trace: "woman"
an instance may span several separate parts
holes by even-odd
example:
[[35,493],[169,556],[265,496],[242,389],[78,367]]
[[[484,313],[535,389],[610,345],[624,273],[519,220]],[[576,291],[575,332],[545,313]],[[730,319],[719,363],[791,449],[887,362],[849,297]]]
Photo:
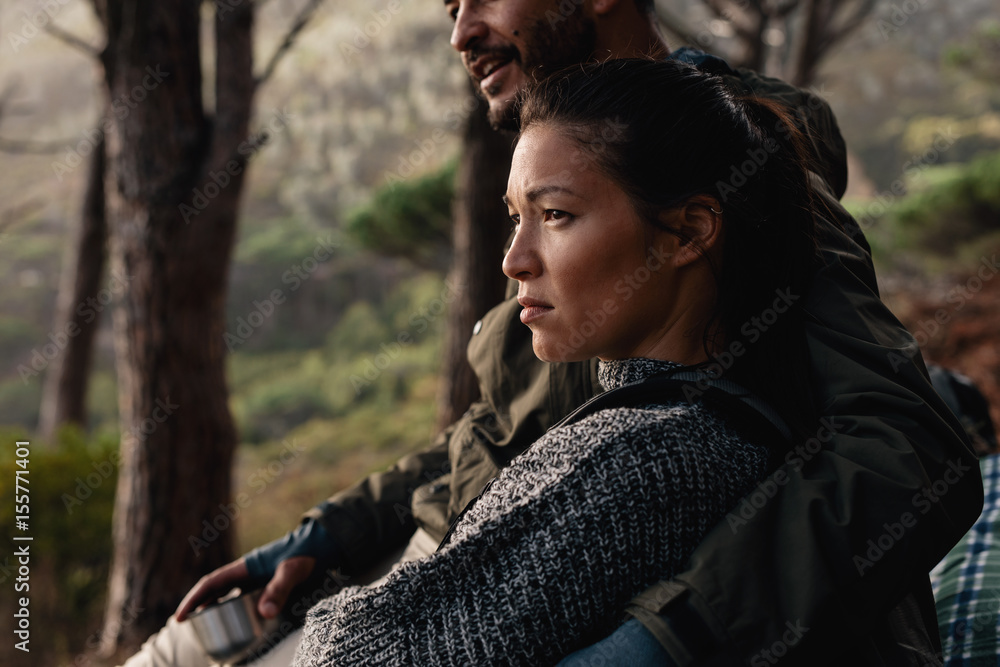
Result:
[[[671,61],[615,61],[579,68],[538,85],[523,101],[520,133],[505,199],[516,231],[502,269],[518,282],[522,321],[531,328],[533,348],[543,361],[600,358],[600,379],[608,390],[693,366],[712,366],[769,401],[798,433],[808,433],[812,411],[805,382],[796,302],[803,296],[814,255],[812,204],[794,126],[781,111],[761,102],[741,99],[720,80]],[[375,587],[347,589],[310,610],[295,664],[549,664],[615,630],[627,601],[650,584],[675,572],[702,538],[767,473],[769,457],[784,453],[774,442],[752,442],[727,423],[727,417],[698,402],[681,401],[606,409],[554,428],[505,468],[458,520],[435,555],[402,565]],[[785,306],[763,331],[752,323],[781,302]]]

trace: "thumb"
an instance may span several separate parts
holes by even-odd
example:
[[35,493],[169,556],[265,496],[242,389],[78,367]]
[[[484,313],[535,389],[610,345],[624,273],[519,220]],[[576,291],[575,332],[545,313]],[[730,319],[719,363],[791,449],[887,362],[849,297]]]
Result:
[[310,556],[295,556],[281,562],[276,569],[275,574],[264,590],[258,604],[258,612],[265,618],[274,618],[284,606],[291,591],[294,587],[309,577],[315,566],[315,558]]

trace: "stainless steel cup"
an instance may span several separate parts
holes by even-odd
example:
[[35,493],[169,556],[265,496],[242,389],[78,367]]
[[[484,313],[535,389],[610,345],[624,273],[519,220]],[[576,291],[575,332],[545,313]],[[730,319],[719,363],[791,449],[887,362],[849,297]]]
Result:
[[247,655],[267,633],[273,630],[274,622],[263,619],[257,614],[256,605],[261,591],[252,591],[221,600],[193,613],[188,617],[206,653],[215,660],[221,662],[233,661]]

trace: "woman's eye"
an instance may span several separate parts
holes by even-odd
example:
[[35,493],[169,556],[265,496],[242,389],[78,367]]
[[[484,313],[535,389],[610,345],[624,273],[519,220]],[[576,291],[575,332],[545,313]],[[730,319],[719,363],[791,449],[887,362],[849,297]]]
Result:
[[510,213],[509,218],[515,227],[517,227],[520,223],[520,215],[518,214],[511,214]]
[[571,217],[571,215],[564,211],[556,209],[546,209],[544,213],[544,217],[547,222],[549,220],[556,221],[567,219]]

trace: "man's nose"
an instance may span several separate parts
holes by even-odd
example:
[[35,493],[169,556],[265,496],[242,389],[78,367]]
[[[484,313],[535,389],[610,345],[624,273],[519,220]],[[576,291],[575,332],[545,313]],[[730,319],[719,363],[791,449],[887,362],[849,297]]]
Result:
[[488,32],[488,28],[476,8],[463,3],[459,6],[451,36],[450,43],[458,52],[465,52],[478,42],[484,40]]

